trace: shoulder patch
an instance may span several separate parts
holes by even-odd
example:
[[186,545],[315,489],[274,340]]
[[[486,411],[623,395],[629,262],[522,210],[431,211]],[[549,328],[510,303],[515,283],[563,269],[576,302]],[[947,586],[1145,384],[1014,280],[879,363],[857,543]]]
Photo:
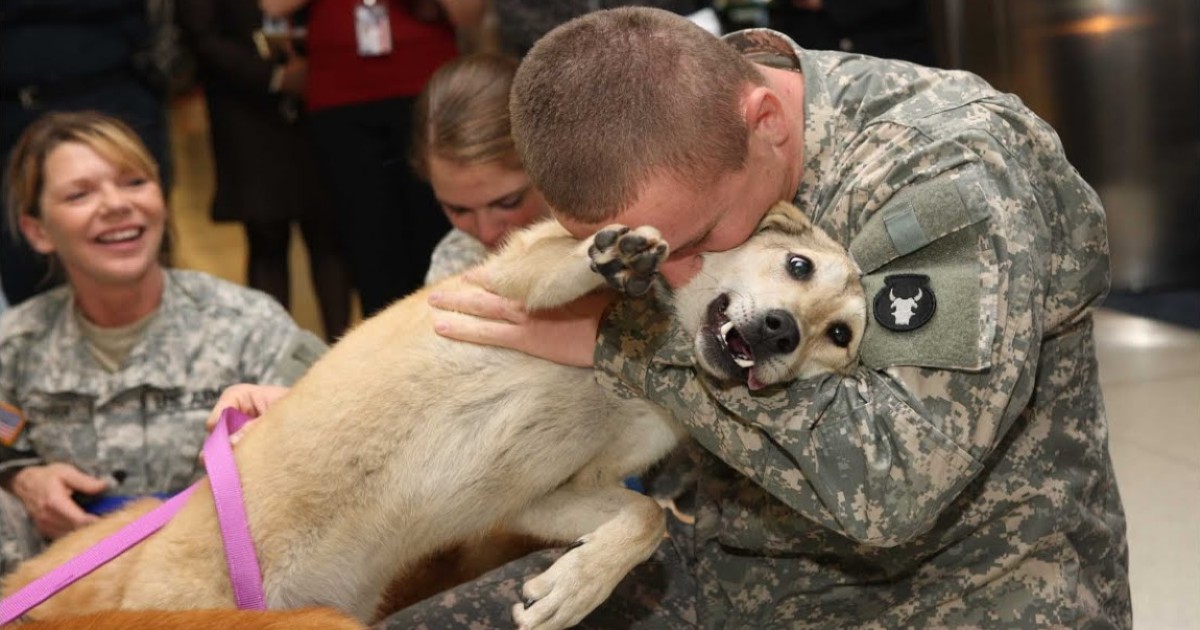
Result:
[[884,277],[884,286],[877,292],[873,302],[873,314],[876,321],[887,329],[898,332],[905,332],[915,330],[926,324],[935,315],[937,304],[936,295],[930,284],[929,276],[921,274],[893,274]]
[[26,424],[26,420],[21,410],[7,403],[0,402],[0,444],[7,447],[12,446],[20,435]]

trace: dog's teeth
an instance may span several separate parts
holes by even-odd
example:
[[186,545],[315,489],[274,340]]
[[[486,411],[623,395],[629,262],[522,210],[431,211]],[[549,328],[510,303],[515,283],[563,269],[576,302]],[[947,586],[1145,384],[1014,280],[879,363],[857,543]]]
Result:
[[749,368],[754,366],[755,362],[752,360],[733,357],[734,362],[739,366],[743,368]]
[[722,325],[720,329],[720,333],[722,337],[726,337],[730,331],[734,326],[732,320]]

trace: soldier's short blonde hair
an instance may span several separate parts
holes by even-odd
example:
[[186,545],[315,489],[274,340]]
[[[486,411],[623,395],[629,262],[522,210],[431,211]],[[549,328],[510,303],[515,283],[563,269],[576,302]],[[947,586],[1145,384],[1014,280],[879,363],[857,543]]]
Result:
[[54,149],[63,143],[76,142],[87,146],[105,159],[117,166],[159,181],[159,166],[136,133],[124,123],[113,117],[93,111],[53,112],[40,117],[24,131],[11,152],[5,178],[5,197],[8,221],[13,234],[19,234],[18,225],[21,216],[26,215],[41,218],[40,200],[45,181],[44,167],[47,158]]
[[583,223],[597,223],[611,219],[635,201],[648,175],[667,174],[698,185],[745,166],[749,132],[739,106],[745,88],[766,83],[756,68],[732,48],[683,17],[657,9],[634,7],[593,12],[564,24],[540,39],[522,62],[514,82],[511,105],[513,132],[517,149],[531,178],[557,213]]
[[411,162],[417,173],[425,179],[429,178],[429,159],[434,156],[458,164],[472,165],[497,161],[511,168],[522,167],[512,139],[509,111],[509,96],[518,61],[510,57],[489,53],[479,53],[458,58],[444,65],[435,72],[418,98],[414,110],[414,125]]

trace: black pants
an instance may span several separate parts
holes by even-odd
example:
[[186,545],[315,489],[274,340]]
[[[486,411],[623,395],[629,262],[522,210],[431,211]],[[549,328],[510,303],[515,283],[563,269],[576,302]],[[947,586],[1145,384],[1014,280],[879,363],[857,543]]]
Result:
[[309,120],[320,164],[331,186],[353,278],[361,299],[364,316],[368,316],[421,287],[434,246],[449,229],[449,224],[438,208],[430,187],[415,175],[408,160],[411,141],[413,98],[399,98],[314,111]]

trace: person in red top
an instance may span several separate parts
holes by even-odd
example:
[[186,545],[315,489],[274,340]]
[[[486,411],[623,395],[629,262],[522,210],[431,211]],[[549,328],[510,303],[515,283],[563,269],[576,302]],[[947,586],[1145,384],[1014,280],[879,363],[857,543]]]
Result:
[[435,69],[458,55],[455,28],[477,24],[485,8],[482,0],[260,0],[265,15],[284,18],[307,6],[308,73],[305,97],[313,139],[338,208],[340,225],[365,318],[422,285],[432,250],[449,228],[428,186],[413,174],[405,158],[410,151],[413,103]]

